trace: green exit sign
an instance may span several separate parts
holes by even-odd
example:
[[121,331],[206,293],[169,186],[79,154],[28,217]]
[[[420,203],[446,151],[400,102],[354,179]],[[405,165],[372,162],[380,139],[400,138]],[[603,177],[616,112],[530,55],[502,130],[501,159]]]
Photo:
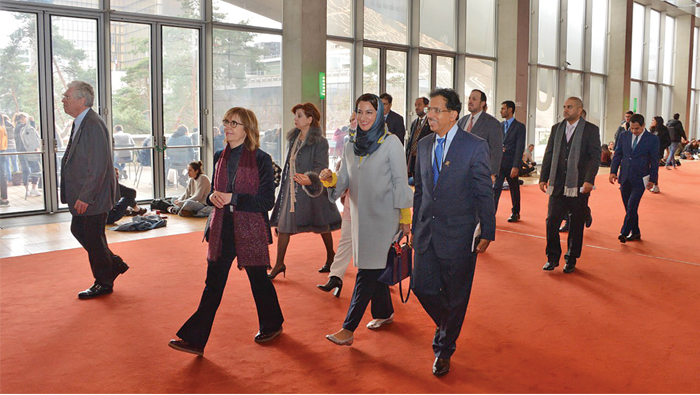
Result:
[[326,77],[325,72],[319,72],[319,95],[321,100],[325,100],[326,92]]

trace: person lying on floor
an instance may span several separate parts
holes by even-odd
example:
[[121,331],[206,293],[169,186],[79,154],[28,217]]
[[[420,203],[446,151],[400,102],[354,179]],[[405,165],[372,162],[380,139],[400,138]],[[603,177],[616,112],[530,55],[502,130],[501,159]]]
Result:
[[108,213],[106,224],[111,224],[115,223],[125,215],[141,215],[145,214],[147,210],[144,208],[139,207],[136,201],[136,190],[125,186],[118,182],[119,178],[119,170],[115,166],[115,173],[118,186],[119,198],[115,206]]
[[205,215],[197,215],[200,210],[206,209],[206,215],[212,210],[206,203],[206,198],[211,189],[211,182],[207,175],[203,174],[201,161],[194,161],[189,164],[187,168],[189,178],[187,184],[185,191],[181,196],[172,199],[172,204],[175,205],[167,210],[173,214],[177,214],[184,217],[201,216],[207,216]]

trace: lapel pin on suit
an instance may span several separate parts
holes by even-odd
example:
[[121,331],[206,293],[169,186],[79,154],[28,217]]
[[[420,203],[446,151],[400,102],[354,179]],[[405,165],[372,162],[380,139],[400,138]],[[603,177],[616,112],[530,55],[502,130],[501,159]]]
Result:
[[450,161],[446,161],[444,164],[444,165],[449,167],[450,163]]

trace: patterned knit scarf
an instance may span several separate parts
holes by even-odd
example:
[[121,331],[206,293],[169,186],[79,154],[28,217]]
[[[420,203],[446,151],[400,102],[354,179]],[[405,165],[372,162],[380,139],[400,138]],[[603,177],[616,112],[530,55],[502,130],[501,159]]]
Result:
[[[234,240],[239,268],[250,266],[270,266],[269,251],[267,247],[268,241],[265,221],[261,212],[246,212],[236,210],[234,205],[233,211],[234,233]],[[250,151],[243,146],[235,178],[233,194],[248,194],[253,195],[257,194],[260,182],[256,156],[256,151]],[[223,220],[225,207],[224,209],[215,208],[210,226],[209,246],[207,260],[216,261],[220,256],[223,242],[222,237]],[[217,170],[214,176],[214,189],[218,191],[226,191],[228,184],[228,161],[231,147],[227,145],[217,164]]]

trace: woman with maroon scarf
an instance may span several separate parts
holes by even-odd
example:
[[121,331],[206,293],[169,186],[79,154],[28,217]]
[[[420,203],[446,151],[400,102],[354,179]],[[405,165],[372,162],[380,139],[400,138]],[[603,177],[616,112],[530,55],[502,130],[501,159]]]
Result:
[[282,331],[283,317],[275,289],[267,274],[270,264],[268,245],[272,243],[268,214],[275,202],[274,174],[271,157],[260,149],[258,123],[254,112],[236,106],[226,113],[223,122],[227,146],[214,155],[214,179],[211,192],[206,202],[216,207],[204,232],[209,244],[207,257],[208,265],[206,284],[198,309],[178,331],[179,340],[171,340],[169,346],[177,350],[201,356],[208,340],[215,315],[222,298],[229,271],[235,257],[239,269],[245,269],[249,279],[259,318],[259,330],[254,340],[259,343],[275,339]]

